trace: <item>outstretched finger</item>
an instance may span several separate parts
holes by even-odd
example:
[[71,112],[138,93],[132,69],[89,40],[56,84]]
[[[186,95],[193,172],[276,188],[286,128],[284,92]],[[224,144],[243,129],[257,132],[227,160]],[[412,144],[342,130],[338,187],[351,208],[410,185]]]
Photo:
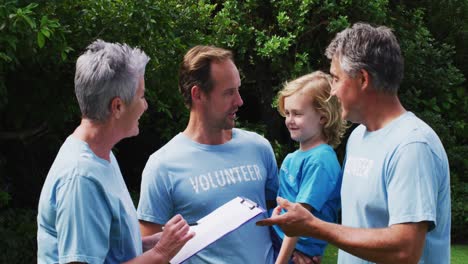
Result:
[[276,218],[275,219],[271,218],[267,218],[256,222],[256,225],[259,226],[271,226],[277,224],[275,220]]
[[284,223],[285,214],[269,218],[264,219],[256,222],[256,225],[259,226],[266,226],[279,225],[283,223]]

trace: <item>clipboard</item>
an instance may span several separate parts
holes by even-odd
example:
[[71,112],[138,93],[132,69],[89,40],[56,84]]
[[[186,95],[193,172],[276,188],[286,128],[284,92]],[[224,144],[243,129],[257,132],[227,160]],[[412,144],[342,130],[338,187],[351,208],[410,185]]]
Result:
[[209,214],[197,221],[197,225],[190,227],[190,230],[196,233],[194,237],[186,243],[186,244],[170,262],[172,264],[178,264],[186,260],[197,253],[201,250],[227,234],[233,231],[256,216],[265,212],[265,209],[260,206],[256,203],[246,198],[240,197],[236,197],[218,208]]

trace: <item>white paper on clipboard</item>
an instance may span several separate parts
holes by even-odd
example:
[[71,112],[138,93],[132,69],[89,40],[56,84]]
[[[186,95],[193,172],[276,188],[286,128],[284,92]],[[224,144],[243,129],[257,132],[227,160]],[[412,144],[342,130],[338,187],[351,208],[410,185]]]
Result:
[[257,204],[243,197],[236,197],[218,208],[198,221],[196,226],[192,226],[189,228],[197,234],[190,240],[187,243],[170,262],[172,264],[178,264],[186,260],[201,250],[232,231],[238,228],[242,225],[265,211],[264,209]]

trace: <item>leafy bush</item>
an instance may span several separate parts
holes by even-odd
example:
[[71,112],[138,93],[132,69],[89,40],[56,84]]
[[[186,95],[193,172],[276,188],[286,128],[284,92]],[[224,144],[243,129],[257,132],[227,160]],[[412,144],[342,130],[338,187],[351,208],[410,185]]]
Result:
[[[40,188],[55,155],[64,138],[73,131],[81,118],[73,92],[74,62],[87,45],[97,38],[141,47],[151,58],[146,74],[146,81],[149,109],[141,121],[140,137],[123,141],[116,146],[115,151],[129,188],[137,193],[143,167],[149,155],[186,126],[188,114],[177,91],[178,65],[187,49],[197,44],[213,44],[232,49],[242,77],[241,93],[245,103],[239,112],[240,126],[260,132],[271,141],[280,164],[285,155],[296,148],[272,102],[284,82],[314,70],[328,71],[329,61],[324,55],[325,48],[334,35],[347,26],[362,20],[377,24],[385,24],[393,28],[400,42],[405,59],[405,78],[399,93],[404,106],[429,123],[439,135],[448,153],[452,178],[453,234],[466,234],[466,209],[468,177],[468,99],[466,78],[458,68],[465,69],[467,15],[467,1],[458,0],[444,6],[435,0],[415,1],[362,0],[342,1],[300,0],[265,1],[205,0],[129,1],[101,0],[21,1],[7,0],[0,3],[0,102],[0,209],[28,206],[36,207]],[[445,14],[455,13],[460,20],[450,22],[451,16],[433,15],[440,9]],[[336,152],[342,159],[346,139]],[[444,35],[446,23],[451,30],[448,35]]]
[[467,204],[468,196],[468,184],[455,180],[452,184],[452,231],[452,242],[468,243],[468,229],[466,228],[468,225],[468,202]]
[[36,251],[37,253],[36,233],[37,235],[36,211],[28,209],[10,209],[6,210],[0,210],[0,235],[2,238],[0,241],[0,247],[2,250],[2,254],[0,254],[0,263],[18,264],[29,263],[33,263],[37,262]]

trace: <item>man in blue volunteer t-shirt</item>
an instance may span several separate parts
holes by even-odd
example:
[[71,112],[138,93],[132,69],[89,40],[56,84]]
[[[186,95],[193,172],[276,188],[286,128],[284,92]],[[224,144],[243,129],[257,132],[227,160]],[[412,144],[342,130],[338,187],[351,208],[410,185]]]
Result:
[[327,49],[326,54],[331,60],[330,72],[333,77],[333,92],[342,103],[342,114],[345,119],[360,124],[352,133],[348,141],[344,166],[341,195],[342,203],[342,225],[327,223],[318,219],[298,205],[279,198],[281,208],[287,209],[288,213],[257,223],[261,225],[278,224],[289,236],[306,235],[325,240],[339,247],[338,263],[348,264],[367,263],[450,263],[450,232],[451,220],[450,179],[447,155],[439,138],[429,126],[402,106],[397,94],[403,75],[403,60],[398,42],[391,29],[384,27],[375,27],[361,22],[337,34]]
[[[225,203],[238,196],[243,196],[266,208],[267,200],[274,201],[278,187],[277,166],[271,145],[266,139],[255,133],[234,128],[237,109],[244,104],[239,92],[241,82],[238,70],[235,65],[230,51],[212,46],[196,46],[186,54],[180,68],[179,81],[179,88],[190,111],[189,122],[185,130],[177,135],[150,157],[143,172],[140,199],[137,211],[143,236],[159,232],[164,224],[175,214],[180,214],[189,222],[195,222]],[[189,259],[186,263],[273,263],[273,252],[269,229],[255,227],[255,220],[247,223],[204,249]],[[264,219],[266,215],[259,215],[256,220]]]

